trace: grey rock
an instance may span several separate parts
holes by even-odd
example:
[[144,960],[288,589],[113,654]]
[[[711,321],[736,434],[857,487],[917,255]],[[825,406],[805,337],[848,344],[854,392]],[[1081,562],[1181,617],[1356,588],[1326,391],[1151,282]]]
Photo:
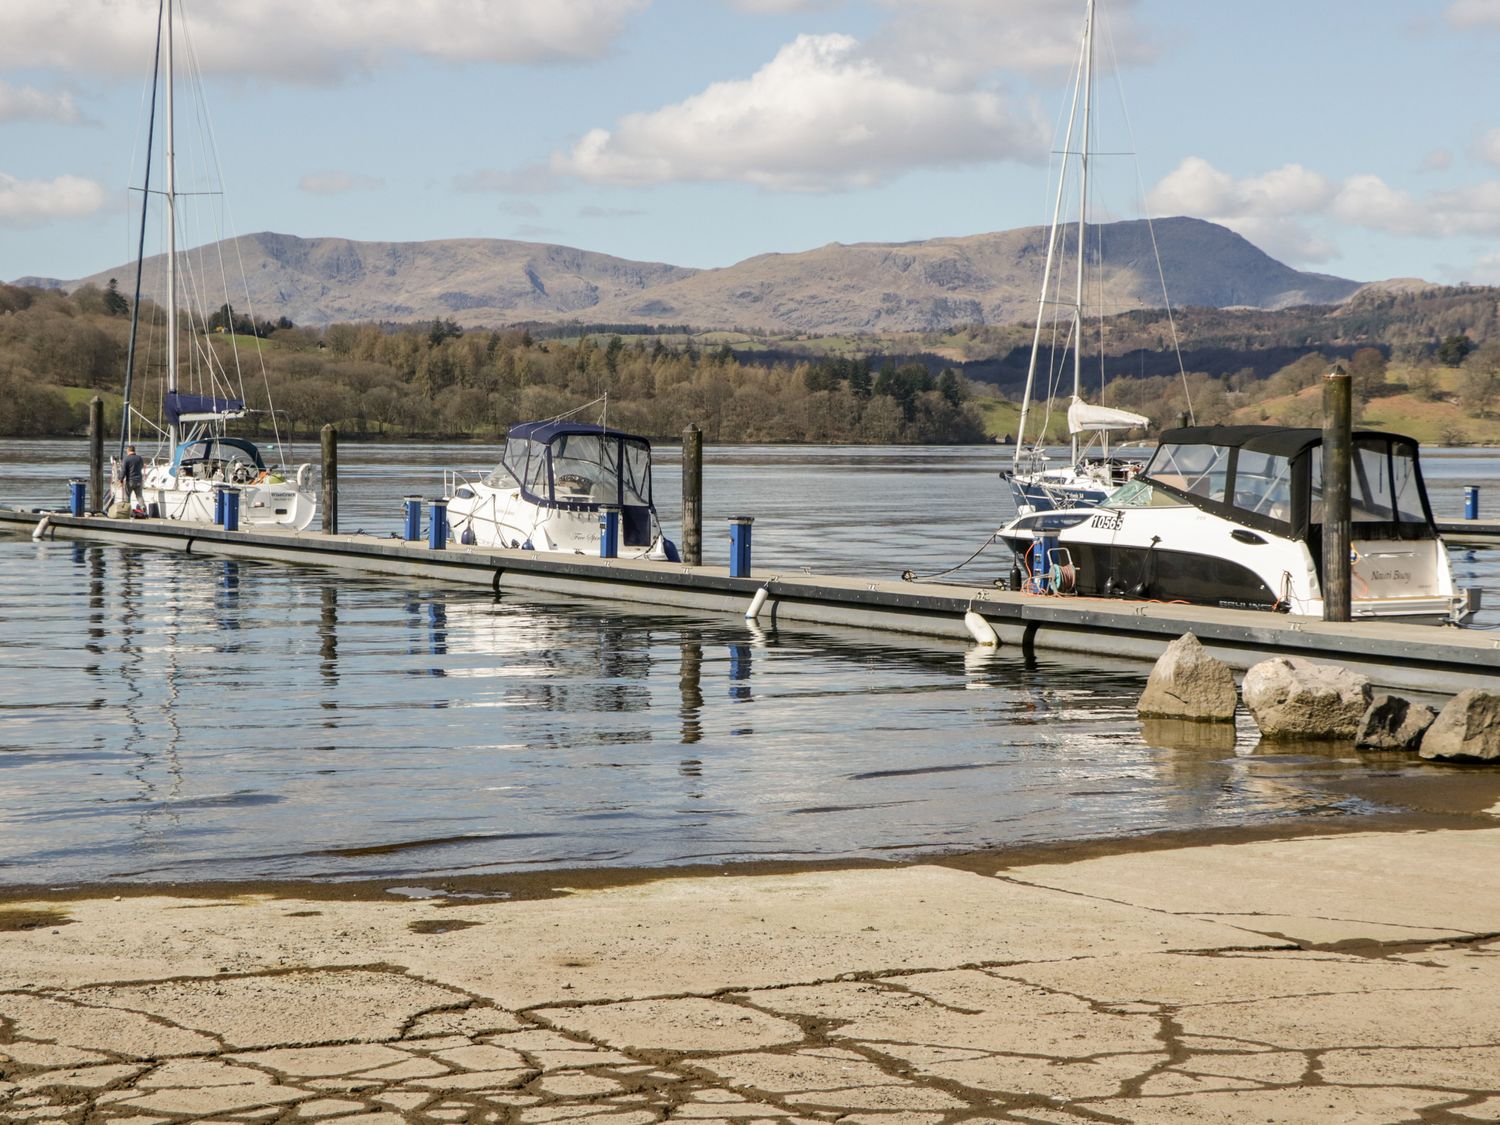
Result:
[[1436,712],[1425,704],[1413,703],[1403,697],[1382,693],[1374,697],[1361,722],[1355,743],[1360,747],[1379,750],[1398,751],[1417,751],[1423,735],[1436,719]]
[[1241,695],[1265,739],[1275,741],[1353,741],[1372,699],[1368,679],[1347,669],[1294,658],[1274,658],[1255,665],[1245,675]]
[[1423,759],[1441,759],[1492,760],[1500,759],[1500,694],[1482,689],[1467,689],[1451,699],[1423,736],[1420,752]]
[[1190,631],[1170,643],[1154,666],[1137,707],[1140,716],[1215,722],[1232,721],[1237,704],[1237,696],[1232,673],[1227,665],[1210,655]]

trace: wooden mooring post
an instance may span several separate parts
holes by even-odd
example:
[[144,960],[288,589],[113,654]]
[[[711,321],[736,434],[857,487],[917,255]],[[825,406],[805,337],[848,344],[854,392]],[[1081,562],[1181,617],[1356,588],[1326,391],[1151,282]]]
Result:
[[689,566],[702,566],[702,433],[695,424],[690,424],[684,432],[682,444],[682,525],[683,529],[682,562]]
[[100,396],[94,395],[89,402],[89,434],[90,446],[89,511],[95,513],[104,512],[108,507],[105,492],[103,445],[104,437],[104,417],[103,402]]
[[1323,403],[1324,413],[1322,459],[1323,518],[1322,523],[1323,598],[1324,620],[1332,622],[1351,621],[1351,520],[1350,499],[1352,452],[1352,410],[1351,377],[1342,364],[1335,364],[1323,379]]
[[322,484],[322,531],[328,534],[338,534],[337,429],[331,424],[325,424],[321,430]]

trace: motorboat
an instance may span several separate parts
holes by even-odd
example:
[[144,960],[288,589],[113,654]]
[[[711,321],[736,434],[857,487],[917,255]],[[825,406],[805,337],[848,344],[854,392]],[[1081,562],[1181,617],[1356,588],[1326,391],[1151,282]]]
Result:
[[[1141,473],[1094,506],[1019,515],[997,533],[1014,550],[1027,589],[1038,592],[1187,603],[1323,616],[1323,531],[1322,430],[1265,426],[1204,426],[1167,430]],[[1476,608],[1468,593],[1455,589],[1448,553],[1434,522],[1420,467],[1417,441],[1394,432],[1354,431],[1351,476],[1351,612],[1353,617],[1460,625]]]
[[[220,511],[216,494],[227,489],[238,493],[237,522],[252,526],[278,526],[302,531],[313,521],[317,504],[310,464],[301,465],[294,473],[284,465],[269,466],[257,444],[247,438],[226,436],[227,423],[247,416],[243,369],[252,363],[241,352],[229,315],[211,332],[213,317],[231,312],[230,285],[220,284],[220,295],[211,297],[211,277],[222,268],[201,254],[178,252],[180,195],[199,196],[201,192],[179,193],[176,182],[175,85],[174,45],[182,17],[182,0],[164,0],[158,12],[158,72],[164,92],[163,187],[151,185],[149,154],[142,197],[141,242],[124,388],[124,408],[118,453],[114,461],[111,513],[131,514],[130,497],[119,474],[137,425],[154,429],[159,436],[159,447],[149,458],[142,478],[145,515],[192,522],[215,523]],[[159,197],[163,210],[164,252],[159,272],[165,284],[156,299],[164,315],[159,347],[163,384],[156,399],[161,405],[160,417],[147,417],[134,406],[132,386],[138,348],[148,203]],[[258,345],[253,351],[270,399],[269,382]],[[155,134],[156,90],[153,82],[151,128]],[[274,410],[269,411],[273,432],[277,423]],[[194,118],[203,125],[201,107]]]
[[483,477],[450,470],[445,473],[444,490],[450,536],[457,542],[482,546],[599,556],[603,517],[609,509],[618,509],[618,557],[678,560],[676,546],[662,534],[652,497],[650,443],[648,439],[596,424],[564,419],[520,424],[509,429],[502,458],[493,470]]

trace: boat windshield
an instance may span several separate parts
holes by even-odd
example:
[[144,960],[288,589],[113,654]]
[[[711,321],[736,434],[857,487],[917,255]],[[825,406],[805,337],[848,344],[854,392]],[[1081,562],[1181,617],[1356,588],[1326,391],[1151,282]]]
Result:
[[1147,481],[1137,479],[1122,486],[1109,495],[1101,507],[1112,508],[1180,507],[1186,506],[1183,500],[1163,489],[1155,488]]
[[650,446],[644,440],[589,433],[564,433],[553,436],[549,443],[518,437],[509,438],[501,463],[483,480],[486,485],[498,488],[521,487],[540,502],[589,505],[612,504],[643,506],[651,505]]
[[[1417,524],[1426,525],[1428,518],[1415,445],[1381,438],[1357,438],[1351,463],[1350,486],[1350,518],[1353,525]],[[1323,515],[1323,482],[1321,448],[1313,451],[1311,511],[1313,522],[1321,522]]]
[[205,463],[214,464],[220,463],[239,464],[254,468],[257,472],[264,471],[266,467],[257,447],[250,442],[241,439],[217,437],[207,437],[184,442],[177,451],[177,465],[191,468]]
[[1226,502],[1229,476],[1230,447],[1205,444],[1160,444],[1143,473],[1145,477],[1189,495],[1217,502]]

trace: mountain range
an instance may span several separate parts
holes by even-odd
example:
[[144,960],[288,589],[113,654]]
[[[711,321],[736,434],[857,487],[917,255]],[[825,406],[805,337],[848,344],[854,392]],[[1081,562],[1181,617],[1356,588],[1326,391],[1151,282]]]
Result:
[[[467,327],[555,321],[732,327],[812,334],[936,330],[960,324],[1024,322],[1034,317],[1046,250],[1047,228],[1031,228],[905,243],[833,244],[798,253],[758,255],[724,268],[702,269],[635,261],[563,246],[494,239],[382,242],[258,233],[187,251],[188,273],[217,273],[221,261],[243,271],[249,303],[231,298],[238,311],[315,327],[335,322],[452,320]],[[1283,308],[1302,304],[1339,304],[1361,288],[1360,282],[1291,269],[1224,227],[1190,217],[1103,224],[1090,228],[1090,253],[1105,263],[1093,277],[1092,290],[1110,312],[1162,306],[1162,278],[1174,306]],[[23,277],[16,282],[67,288],[116,279],[126,291],[136,271],[133,262],[70,281]],[[160,291],[164,256],[145,263],[143,292]]]

